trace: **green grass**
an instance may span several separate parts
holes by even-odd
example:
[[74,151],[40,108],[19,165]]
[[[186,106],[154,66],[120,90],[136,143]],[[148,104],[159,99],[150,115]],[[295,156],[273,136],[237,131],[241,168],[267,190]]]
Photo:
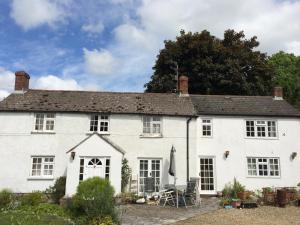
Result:
[[17,210],[13,210],[15,211],[0,212],[0,224],[3,225],[71,225],[72,223],[64,218],[48,214],[38,214]]

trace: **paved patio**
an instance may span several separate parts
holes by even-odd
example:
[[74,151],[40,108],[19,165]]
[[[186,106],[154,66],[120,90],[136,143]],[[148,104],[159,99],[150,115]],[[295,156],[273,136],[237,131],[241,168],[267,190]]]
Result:
[[195,206],[186,208],[184,207],[177,208],[169,206],[164,207],[160,206],[143,204],[143,205],[134,204],[126,205],[122,205],[120,208],[122,212],[121,221],[123,225],[153,225],[168,224],[187,219],[203,213],[211,212],[216,210],[219,208],[219,204],[218,199],[214,197],[208,198],[202,198],[201,206]]

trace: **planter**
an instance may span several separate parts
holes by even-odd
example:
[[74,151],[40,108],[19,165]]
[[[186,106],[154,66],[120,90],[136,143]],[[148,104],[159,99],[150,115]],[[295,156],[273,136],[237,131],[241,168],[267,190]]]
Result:
[[285,189],[281,189],[277,190],[277,202],[280,208],[281,207],[285,207],[288,202],[287,195],[287,190]]
[[233,208],[240,208],[241,206],[241,201],[232,201],[232,203],[231,204]]
[[237,193],[237,197],[243,201],[247,199],[249,199],[249,198],[251,194],[251,192],[247,191],[242,191],[244,192],[239,192]]
[[297,196],[296,190],[291,189],[287,189],[287,194],[286,192],[287,197],[286,195],[288,202],[296,200]]
[[266,204],[270,204],[274,205],[276,202],[276,193],[272,191],[269,190],[269,188],[263,188],[263,195],[264,203]]

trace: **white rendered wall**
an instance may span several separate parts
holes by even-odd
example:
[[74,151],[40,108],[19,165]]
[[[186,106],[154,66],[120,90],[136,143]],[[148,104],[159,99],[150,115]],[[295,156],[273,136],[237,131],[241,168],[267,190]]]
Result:
[[[46,180],[42,179],[36,180],[30,179],[31,163],[31,156],[55,156],[54,178],[61,176],[66,175],[69,156],[65,153],[89,135],[90,114],[76,114],[56,113],[55,134],[44,134],[32,132],[34,123],[34,113],[6,113],[0,112],[0,164],[2,168],[0,171],[0,189],[5,188],[9,188],[16,192],[26,193],[35,190],[44,190],[54,183],[54,179]],[[138,160],[141,158],[157,158],[162,160],[162,184],[174,183],[173,177],[168,175],[169,157],[172,144],[176,148],[177,184],[185,184],[186,178],[186,117],[162,117],[162,137],[153,138],[149,137],[141,137],[142,131],[142,119],[141,115],[119,115],[110,115],[110,133],[107,137],[126,151],[125,157],[129,160],[129,165],[132,169],[133,174],[138,174],[139,169]],[[193,149],[195,152],[195,143]]]
[[[197,119],[197,165],[197,172],[200,172],[199,159],[200,156],[214,156],[216,161],[215,169],[217,191],[222,190],[225,184],[233,181],[234,177],[249,189],[254,190],[269,186],[280,187],[296,187],[300,180],[300,149],[299,145],[300,131],[300,120],[295,118],[278,118],[250,117],[246,119],[273,119],[277,121],[278,129],[278,138],[274,139],[246,138],[245,118],[237,117],[226,117],[218,116],[214,117],[208,116],[202,116]],[[250,156],[257,157],[280,157],[280,162],[281,174],[280,178],[250,177],[247,172],[247,164],[246,157]],[[202,137],[202,130],[201,121],[204,117],[212,119],[213,127],[213,137]],[[298,156],[292,161],[290,158],[292,152],[297,152]],[[224,158],[224,151],[229,151],[230,153],[227,159]]]

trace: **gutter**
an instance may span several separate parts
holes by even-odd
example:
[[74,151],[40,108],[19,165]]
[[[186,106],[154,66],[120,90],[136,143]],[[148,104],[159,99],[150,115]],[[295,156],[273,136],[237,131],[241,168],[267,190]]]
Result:
[[186,142],[187,140],[186,144],[187,150],[186,148],[186,153],[187,169],[187,176],[186,178],[188,183],[189,181],[189,124],[192,119],[192,117],[189,117],[186,122],[187,126],[186,127]]

